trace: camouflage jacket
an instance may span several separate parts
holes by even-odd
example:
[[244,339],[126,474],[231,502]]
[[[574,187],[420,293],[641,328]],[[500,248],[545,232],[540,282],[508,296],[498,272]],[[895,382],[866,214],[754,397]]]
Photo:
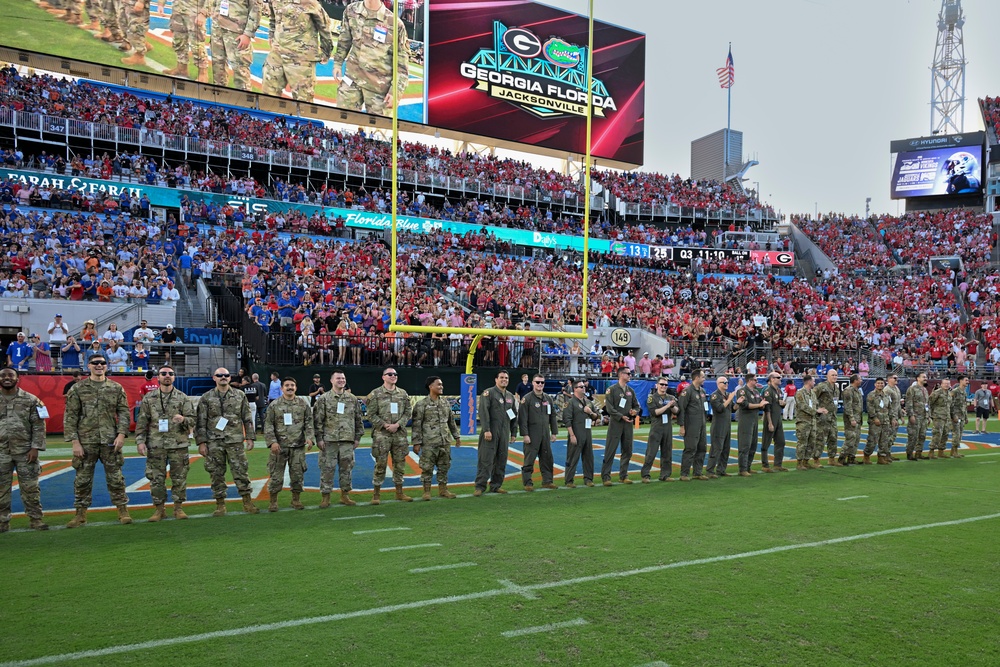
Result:
[[[212,0],[212,26],[213,30],[217,27],[236,33],[240,33],[253,39],[260,24],[261,17],[259,0]],[[223,2],[226,4],[226,16],[222,15]]]
[[808,423],[816,421],[817,415],[816,411],[819,406],[815,393],[815,389],[810,389],[802,388],[796,394],[796,408],[795,423]]
[[888,401],[889,417],[890,420],[898,421],[901,411],[901,405],[902,395],[897,386],[893,386],[887,385],[884,389]]
[[[209,390],[201,398],[196,409],[196,440],[197,444],[233,445],[242,444],[245,438],[253,436],[253,424],[248,401],[244,392],[231,388],[223,395],[216,389]],[[227,422],[221,431],[218,427],[221,418],[225,418]]]
[[862,424],[863,408],[863,397],[860,389],[849,385],[842,393],[845,422],[845,428],[850,425],[850,421],[854,420],[858,422],[858,426]]
[[906,410],[909,416],[919,419],[925,417],[929,411],[929,397],[926,388],[914,381],[908,388],[905,396],[906,404]]
[[0,396],[0,451],[10,455],[24,455],[31,449],[45,450],[46,429],[44,420],[39,414],[39,408],[44,408],[43,403],[34,395],[18,388],[12,397]]
[[360,404],[356,396],[349,391],[339,394],[332,390],[318,397],[313,408],[314,431],[318,440],[330,443],[359,442],[364,432],[363,421]]
[[950,391],[950,408],[952,421],[959,422],[968,422],[968,411],[966,391],[964,388],[957,386]]
[[929,404],[931,412],[931,417],[936,420],[943,420],[947,421],[951,419],[951,403],[949,391],[939,387],[932,392],[929,398]]
[[[188,396],[175,388],[165,393],[158,389],[147,393],[140,404],[138,417],[136,423],[135,439],[137,444],[144,444],[151,448],[184,449],[188,448],[189,434],[196,424],[194,410]],[[185,419],[181,424],[174,423],[173,418],[180,413]],[[167,431],[160,431],[160,420],[166,420]]]
[[395,18],[399,39],[399,47],[397,59],[397,80],[396,97],[401,98],[408,84],[409,42],[404,23],[383,5],[375,12],[370,15],[362,0],[351,4],[345,9],[333,62],[333,72],[340,73],[342,64],[346,64],[345,74],[360,88],[382,94],[387,94],[392,86],[392,48],[394,27],[391,21]]
[[827,422],[836,420],[837,400],[841,398],[841,393],[839,388],[835,382],[824,381],[815,385],[813,391],[816,397],[817,403],[817,407],[826,408],[828,412],[825,414],[817,414],[817,420]]
[[330,18],[318,0],[270,0],[270,44],[272,52],[286,60],[294,61],[300,64],[318,62],[329,58],[333,49]]
[[373,428],[373,434],[379,431],[385,432],[385,425],[396,422],[400,427],[395,435],[405,435],[405,427],[410,418],[412,411],[410,399],[407,393],[398,387],[390,391],[383,386],[375,389],[366,397],[365,402],[367,410],[366,415]]
[[304,398],[296,396],[290,400],[282,396],[270,403],[268,407],[264,422],[264,433],[265,443],[269,446],[276,442],[283,448],[296,448],[306,446],[306,441],[315,442],[314,433],[314,421],[312,408]]
[[440,397],[436,400],[426,397],[416,403],[413,409],[413,418],[411,444],[432,447],[449,447],[460,438],[460,431],[454,420],[450,405],[447,399]]
[[128,435],[130,423],[130,411],[126,394],[123,386],[111,380],[99,382],[86,378],[76,383],[67,394],[64,418],[64,434],[67,441],[79,440],[82,444],[111,444],[118,435]]
[[884,387],[882,391],[874,390],[867,395],[867,411],[869,415],[869,423],[874,425],[874,420],[878,419],[881,426],[885,425],[889,418],[891,397],[886,392]]

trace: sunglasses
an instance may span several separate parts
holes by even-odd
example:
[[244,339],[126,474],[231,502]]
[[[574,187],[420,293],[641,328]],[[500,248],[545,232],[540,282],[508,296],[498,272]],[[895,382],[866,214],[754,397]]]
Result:
[[580,388],[584,389],[587,387],[584,385],[576,385],[575,388]]
[[392,377],[396,377],[398,375],[395,373],[385,373],[384,376]]
[[90,361],[89,363],[90,365],[101,366],[106,366],[108,362],[104,361]]
[[544,381],[533,381],[533,384],[544,384]]
[[164,372],[163,371],[159,372],[160,377],[161,376],[173,376],[176,374],[173,372]]
[[215,376],[213,377],[222,378],[228,378],[232,375],[228,373],[224,374],[217,373],[213,375]]
[[665,387],[669,388],[669,385],[667,384],[659,384],[656,386],[661,387]]

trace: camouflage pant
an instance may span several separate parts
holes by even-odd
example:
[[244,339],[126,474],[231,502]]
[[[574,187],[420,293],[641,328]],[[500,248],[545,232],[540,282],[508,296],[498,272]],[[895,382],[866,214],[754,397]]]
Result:
[[110,31],[112,39],[116,41],[125,41],[125,28],[127,25],[127,18],[122,0],[100,0],[101,16],[101,21],[105,27]]
[[242,496],[251,494],[251,489],[248,474],[248,464],[246,454],[243,448],[243,443],[233,445],[209,444],[208,449],[208,455],[204,459],[204,465],[211,478],[211,486],[214,498],[218,500],[225,499],[227,494],[227,486],[225,478],[227,463],[232,472],[233,479],[239,494]]
[[92,494],[93,480],[96,464],[100,461],[104,468],[107,486],[113,505],[120,506],[127,505],[128,501],[122,469],[124,458],[123,454],[106,445],[83,443],[84,457],[73,457],[72,466],[76,471],[74,486],[75,497],[74,508],[89,508],[92,502]]
[[88,18],[91,22],[96,21],[100,21],[102,16],[102,5],[101,0],[84,0],[83,5],[87,13]]
[[407,454],[409,450],[409,446],[405,437],[387,437],[383,435],[376,435],[372,447],[372,455],[375,460],[375,466],[373,480],[373,486],[381,486],[384,482],[388,458],[391,452],[392,458],[392,474],[394,485],[403,485]]
[[284,475],[287,466],[291,491],[297,493],[302,492],[304,475],[307,469],[305,447],[296,447],[294,448],[283,448],[276,454],[272,451],[268,459],[267,467],[270,477],[268,485],[268,492],[273,495],[281,491],[284,484]]
[[71,0],[66,3],[66,14],[65,18],[72,23],[79,24],[82,20],[82,15],[81,11],[82,7],[82,3],[78,0]]
[[451,459],[451,451],[449,446],[422,446],[420,450],[419,459],[419,463],[421,470],[421,479],[422,483],[431,483],[435,466],[437,469],[437,480],[439,484],[446,484],[448,481],[448,473],[450,469]]
[[836,458],[838,447],[837,440],[838,436],[837,423],[836,418],[820,420],[817,424],[815,440],[815,446],[812,453],[812,458],[819,458],[825,449],[831,458]]
[[868,435],[864,452],[868,456],[877,451],[878,456],[886,456],[891,454],[891,447],[894,441],[894,432],[891,423],[886,419],[879,425],[870,422]]
[[796,436],[796,459],[801,461],[810,458],[812,453],[812,443],[814,435],[814,423],[810,422],[796,422],[795,428]]
[[960,448],[962,436],[968,421],[967,419],[956,422],[952,422],[953,427],[952,434],[952,448]]
[[205,45],[206,34],[204,25],[198,26],[196,20],[197,13],[193,11],[188,12],[178,11],[175,4],[169,26],[173,36],[172,45],[179,66],[186,66],[189,61],[189,54],[193,53],[196,66],[200,69],[209,67],[209,62]]
[[339,487],[341,491],[350,491],[352,487],[352,472],[355,461],[353,442],[327,442],[325,450],[320,452],[319,459],[320,473],[320,487],[321,493],[331,493],[333,489],[333,480],[339,464]]
[[930,449],[932,450],[936,449],[942,451],[946,449],[949,437],[952,422],[948,419],[934,419]]
[[926,416],[915,416],[909,419],[907,430],[907,446],[906,451],[908,455],[922,453],[924,448],[924,444],[926,437]]
[[365,111],[370,114],[386,115],[386,106],[384,102],[386,91],[380,92],[359,87],[355,81],[350,86],[342,81],[338,88],[336,106],[341,109],[361,111],[363,104]]
[[211,49],[213,72],[213,80],[216,85],[228,86],[227,65],[233,69],[234,77],[233,87],[242,90],[251,90],[251,76],[250,69],[253,53],[252,46],[242,50],[238,48],[237,43],[242,34],[213,25],[211,40]]
[[289,89],[293,100],[313,102],[316,77],[316,62],[301,63],[292,58],[283,56],[272,50],[266,58],[263,70],[262,88],[265,95],[280,96],[287,85]]
[[126,3],[124,8],[128,18],[126,38],[129,44],[137,55],[144,55],[148,50],[146,42],[146,36],[149,29],[150,21],[150,10],[148,4],[144,4],[143,9],[139,12],[134,12],[134,3]]
[[32,519],[42,519],[42,508],[40,500],[39,479],[41,468],[39,462],[27,463],[27,454],[18,454],[12,455],[4,451],[0,451],[0,524],[9,523],[10,517],[13,477],[13,472],[17,471],[18,482],[20,495],[27,516]]
[[846,457],[856,457],[860,440],[860,435],[861,427],[860,423],[856,426],[851,425],[850,420],[845,417],[844,436],[844,443],[842,455]]
[[154,505],[163,505],[166,501],[166,480],[168,468],[172,484],[171,493],[174,502],[186,502],[187,477],[190,466],[188,453],[186,449],[171,449],[157,448],[149,450],[147,454],[145,475],[150,481],[150,491]]

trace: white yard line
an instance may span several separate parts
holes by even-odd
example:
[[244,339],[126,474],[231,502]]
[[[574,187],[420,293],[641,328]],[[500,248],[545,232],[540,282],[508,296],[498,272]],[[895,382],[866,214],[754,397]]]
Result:
[[[96,649],[44,656],[30,659],[2,662],[0,667],[28,667],[151,650],[172,646],[346,620],[370,617],[440,605],[512,595],[524,595],[524,591],[537,591],[660,572],[672,569],[743,559],[802,549],[815,548],[935,528],[955,526],[990,520],[1000,519],[999,513],[954,520],[902,527],[818,541],[786,545],[758,550],[619,571],[517,587],[505,586],[479,592],[435,598],[335,614],[274,622],[192,635],[187,635]],[[401,549],[421,547],[430,545],[415,545]]]
[[858,496],[854,496],[839,498],[836,500],[840,501],[847,501],[859,499],[864,499],[870,497],[866,495],[860,495]]
[[375,529],[367,530],[353,531],[353,535],[361,535],[379,533],[393,532],[402,531],[410,531],[412,528],[404,527],[395,527],[391,528]]
[[407,572],[414,574],[432,572],[478,566],[477,564],[472,562],[465,562],[461,563],[451,564],[411,569]]
[[584,619],[579,618],[569,621],[549,624],[541,626],[537,626],[502,632],[501,635],[506,638],[512,638],[526,635],[542,633],[564,628],[581,626],[590,624]]
[[397,551],[418,549],[423,548],[441,547],[443,545],[439,543],[428,543],[424,544],[410,545],[403,546],[380,548],[378,552],[383,553]]
[[353,520],[373,518],[384,518],[386,515],[378,513],[380,514],[371,514],[354,516],[338,517],[332,518],[333,521]]

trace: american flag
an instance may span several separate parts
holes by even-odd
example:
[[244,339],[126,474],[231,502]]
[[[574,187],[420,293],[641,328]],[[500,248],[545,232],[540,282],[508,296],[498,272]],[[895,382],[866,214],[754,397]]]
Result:
[[721,88],[726,89],[731,88],[735,81],[735,74],[733,58],[730,48],[724,67],[717,69],[720,86]]

